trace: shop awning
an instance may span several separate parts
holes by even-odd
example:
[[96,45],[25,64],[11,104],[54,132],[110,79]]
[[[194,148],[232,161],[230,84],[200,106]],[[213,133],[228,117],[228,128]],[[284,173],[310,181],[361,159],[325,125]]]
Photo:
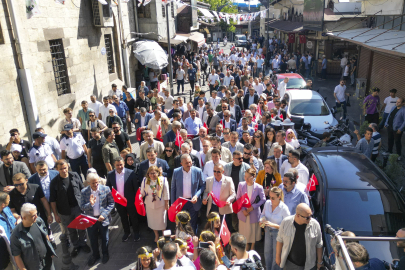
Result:
[[405,56],[405,31],[383,29],[362,28],[353,30],[330,32],[326,34],[335,38],[349,41],[362,46],[367,47],[371,49],[403,57]]
[[[183,42],[185,42],[185,40],[180,39],[176,39],[176,37],[179,37],[177,36],[174,38],[170,39],[170,42],[173,47],[173,45],[175,46]],[[160,40],[159,39],[158,43],[167,44],[168,42],[167,43],[167,38],[164,38]],[[186,39],[187,41],[187,38]]]
[[290,33],[297,32],[301,32],[299,31],[303,30],[303,22],[295,22],[279,20],[269,22],[266,26],[285,32]]
[[192,32],[189,38],[189,40],[196,42],[198,45],[198,47],[202,46],[205,42],[205,39],[204,34],[197,32]]
[[209,18],[213,18],[214,17],[208,9],[201,8],[197,8],[199,12],[200,11],[203,15],[204,16]]

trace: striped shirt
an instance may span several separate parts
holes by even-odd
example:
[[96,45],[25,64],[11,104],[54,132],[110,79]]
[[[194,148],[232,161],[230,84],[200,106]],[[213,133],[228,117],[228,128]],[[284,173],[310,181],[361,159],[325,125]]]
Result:
[[378,150],[381,140],[381,134],[378,132],[373,132],[372,137],[372,138],[374,141],[374,146],[372,150],[372,154],[378,154]]

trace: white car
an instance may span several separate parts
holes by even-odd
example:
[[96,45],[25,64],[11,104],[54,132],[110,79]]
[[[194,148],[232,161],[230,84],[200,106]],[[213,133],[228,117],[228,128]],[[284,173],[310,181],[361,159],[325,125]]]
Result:
[[290,90],[285,93],[288,94],[289,98],[287,113],[289,115],[293,118],[303,118],[305,123],[311,123],[311,132],[320,135],[329,130],[326,129],[332,126],[336,126],[339,122],[333,116],[332,112],[323,98],[318,92],[310,90]]

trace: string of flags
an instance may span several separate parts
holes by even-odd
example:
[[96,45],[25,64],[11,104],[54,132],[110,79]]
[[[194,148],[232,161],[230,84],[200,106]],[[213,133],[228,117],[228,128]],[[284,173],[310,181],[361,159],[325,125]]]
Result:
[[[208,22],[214,23],[216,18],[217,23],[218,22],[222,20],[228,24],[229,24],[229,20],[231,19],[238,24],[242,22],[250,21],[254,21],[259,15],[261,19],[267,18],[266,17],[268,9],[252,13],[240,14],[232,14],[213,11],[212,11],[205,9],[204,10],[203,14],[208,14],[205,12],[209,12],[214,15],[213,17],[207,16],[200,16],[199,18],[204,21],[208,23],[210,23]],[[203,9],[199,7],[200,11]]]

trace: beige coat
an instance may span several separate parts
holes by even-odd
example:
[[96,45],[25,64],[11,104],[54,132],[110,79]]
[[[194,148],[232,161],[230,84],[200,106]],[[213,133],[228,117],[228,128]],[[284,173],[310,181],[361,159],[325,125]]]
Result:
[[[146,151],[149,146],[150,145],[146,142],[143,142],[140,147],[140,160],[141,162],[147,159]],[[153,145],[154,149],[156,150],[157,156],[158,158],[164,151],[164,146],[162,142],[154,140]]]
[[[218,199],[221,201],[228,201],[232,203],[236,197],[236,194],[234,184],[232,178],[223,175],[222,178],[222,182],[220,196]],[[217,181],[212,177],[208,177],[206,180],[206,190],[205,188],[203,199],[207,199],[208,195],[212,190],[213,186],[213,181]],[[224,206],[225,207],[219,208],[219,213],[222,215],[226,214],[230,214],[233,212],[232,209],[232,204]],[[209,196],[207,204],[207,216],[210,212],[210,211],[212,204],[212,200],[211,196]]]
[[[227,148],[225,147],[221,147],[221,160],[227,163],[232,162],[233,160],[231,151]],[[209,151],[208,149],[207,155],[206,153],[204,164],[211,160],[212,160],[212,155],[211,153],[213,148],[212,147]]]

